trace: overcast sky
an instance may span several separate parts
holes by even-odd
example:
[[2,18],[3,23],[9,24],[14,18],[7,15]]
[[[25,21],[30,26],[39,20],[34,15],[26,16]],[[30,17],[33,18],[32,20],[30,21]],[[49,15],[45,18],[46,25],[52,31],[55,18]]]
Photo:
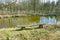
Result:
[[[0,2],[9,1],[13,1],[11,0],[0,0]],[[41,0],[43,2],[48,2],[49,0]],[[50,0],[51,1],[50,2],[54,1],[57,2],[59,0]],[[25,0],[17,0],[18,3],[20,1],[21,2]]]
[[42,2],[46,2],[51,1],[49,2],[55,1],[55,3],[59,0],[41,0]]

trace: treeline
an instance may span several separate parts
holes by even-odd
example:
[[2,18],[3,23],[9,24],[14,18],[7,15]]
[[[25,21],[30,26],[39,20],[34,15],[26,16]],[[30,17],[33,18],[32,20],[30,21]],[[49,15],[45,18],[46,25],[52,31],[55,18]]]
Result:
[[6,4],[0,3],[0,10],[5,10],[6,8],[7,11],[11,11],[15,12],[19,11],[22,12],[20,11],[24,12],[23,11],[27,12],[31,12],[33,14],[34,13],[47,14],[60,14],[60,0],[59,0],[55,3],[54,1],[52,2],[49,1],[44,3],[42,2],[40,1],[42,0],[27,0],[17,3],[16,2],[12,3],[8,2],[7,1],[8,5]]

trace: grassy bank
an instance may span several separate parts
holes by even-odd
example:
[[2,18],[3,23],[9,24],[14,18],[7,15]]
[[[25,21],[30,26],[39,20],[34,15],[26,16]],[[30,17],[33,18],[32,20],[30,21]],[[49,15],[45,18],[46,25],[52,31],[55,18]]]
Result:
[[14,31],[10,30],[6,30],[0,31],[0,40],[60,40],[60,31],[58,27],[57,29],[51,28],[46,29],[40,28],[42,29],[37,29],[25,30],[15,31],[17,30]]

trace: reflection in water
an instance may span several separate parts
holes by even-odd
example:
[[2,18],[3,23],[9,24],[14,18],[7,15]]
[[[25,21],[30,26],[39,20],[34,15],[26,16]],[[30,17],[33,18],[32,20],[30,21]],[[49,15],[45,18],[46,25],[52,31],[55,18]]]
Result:
[[40,24],[52,24],[56,23],[56,18],[54,17],[51,18],[51,17],[46,18],[48,17],[41,17],[40,20]]
[[48,19],[45,17],[41,17],[40,20],[40,24],[47,24],[48,23]]
[[[50,18],[52,17],[44,17],[40,16],[42,17],[38,16],[30,16],[28,17],[24,17],[12,18],[6,18],[0,19],[0,27],[5,27],[5,28],[8,27],[15,27],[19,25],[30,25],[43,24],[51,24],[56,23],[56,18],[54,17]],[[4,26],[2,26],[2,25],[3,25]]]
[[48,22],[49,24],[53,24],[56,23],[56,18],[55,17],[51,18],[49,16],[49,21]]

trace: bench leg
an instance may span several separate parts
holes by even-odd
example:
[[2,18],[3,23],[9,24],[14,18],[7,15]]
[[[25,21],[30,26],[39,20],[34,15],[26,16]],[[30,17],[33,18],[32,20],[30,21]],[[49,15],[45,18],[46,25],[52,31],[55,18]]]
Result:
[[24,29],[26,27],[21,27],[21,29]]
[[43,28],[43,25],[39,25],[39,28]]

